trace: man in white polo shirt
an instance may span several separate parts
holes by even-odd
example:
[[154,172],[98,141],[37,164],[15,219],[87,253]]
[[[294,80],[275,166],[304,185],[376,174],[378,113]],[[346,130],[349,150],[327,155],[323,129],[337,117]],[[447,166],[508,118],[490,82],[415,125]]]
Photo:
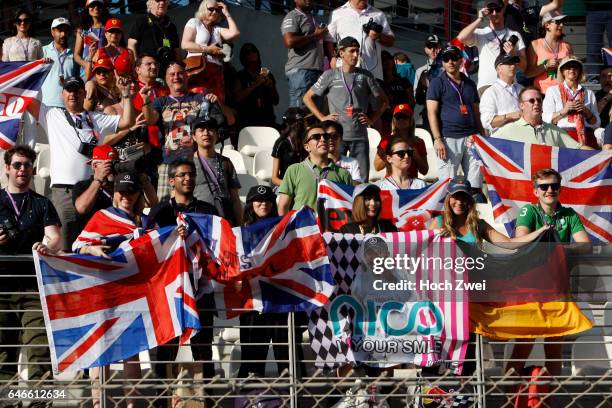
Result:
[[[360,43],[360,68],[368,70],[378,79],[383,80],[381,57],[382,48],[393,46],[395,38],[386,17],[383,12],[369,5],[367,0],[351,0],[333,11],[328,28],[329,35],[325,40],[329,55],[336,56],[335,43],[346,37],[353,37]],[[330,65],[335,68],[336,62],[340,63],[340,58],[333,57]]]
[[51,199],[62,222],[62,249],[70,251],[73,242],[80,233],[76,210],[72,201],[72,189],[77,182],[89,178],[91,174],[91,166],[87,163],[93,153],[93,147],[102,142],[105,136],[130,127],[135,123],[135,110],[132,103],[135,92],[135,85],[123,77],[118,84],[121,91],[123,112],[121,116],[84,111],[83,105],[85,94],[84,84],[80,76],[64,79],[62,94],[65,108],[51,107],[38,103],[29,104],[28,110],[39,122],[48,135],[51,159],[50,166],[52,195]]

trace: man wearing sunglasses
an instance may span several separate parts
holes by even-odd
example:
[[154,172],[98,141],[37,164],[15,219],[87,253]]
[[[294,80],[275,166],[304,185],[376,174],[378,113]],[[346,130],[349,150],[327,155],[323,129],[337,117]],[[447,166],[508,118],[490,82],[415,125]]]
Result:
[[457,47],[449,46],[442,53],[442,57],[445,73],[432,81],[427,94],[427,111],[435,148],[438,159],[439,175],[440,179],[452,178],[456,176],[460,167],[473,188],[474,194],[479,194],[475,198],[479,203],[484,199],[479,192],[482,183],[478,165],[474,157],[470,153],[468,147],[470,135],[485,133],[480,122],[479,99],[475,83],[460,71],[462,60],[461,52]]
[[525,87],[519,94],[519,106],[521,117],[517,120],[507,124],[498,129],[492,136],[503,139],[517,141],[525,143],[538,144],[568,148],[593,150],[591,148],[576,141],[563,130],[557,126],[543,121],[542,116],[542,95],[539,90],[533,87]]
[[[520,57],[520,61],[518,65],[520,70],[525,71],[527,64],[525,45],[519,32],[508,29],[504,24],[504,12],[505,6],[503,0],[489,0],[485,2],[485,7],[479,10],[477,19],[465,28],[458,34],[457,38],[468,46],[477,46],[479,53],[478,88],[481,95],[487,87],[495,83],[496,79],[495,60],[500,53],[508,54]],[[487,27],[483,28],[478,28],[485,17],[489,17],[489,23]]]
[[424,47],[424,51],[427,57],[427,63],[416,70],[415,79],[415,100],[418,105],[423,105],[423,110],[421,111],[422,123],[421,127],[430,131],[429,121],[427,116],[426,101],[427,92],[430,82],[444,72],[443,69],[440,53],[442,49],[442,45],[441,41],[437,35],[431,35],[427,37]]
[[[32,179],[36,154],[30,147],[17,145],[6,151],[4,155],[5,171],[8,178],[8,186],[0,191],[0,255],[32,254],[32,249],[48,252],[54,252],[61,249],[60,224],[59,216],[50,200],[30,190],[29,186]],[[40,380],[47,371],[50,375],[51,367],[47,364],[50,360],[44,323],[37,287],[33,261],[16,263],[5,261],[0,264],[0,318],[0,355],[3,361],[0,365],[0,382],[11,381],[17,373],[17,367],[19,348],[7,346],[21,344],[27,347],[29,380]],[[44,403],[33,401],[29,407],[43,407]],[[18,330],[6,330],[13,326]],[[17,273],[25,276],[15,277]]]
[[350,174],[344,169],[335,164],[328,156],[329,152],[330,135],[326,133],[321,124],[314,124],[307,129],[303,139],[303,147],[309,155],[303,162],[293,164],[288,167],[279,190],[279,201],[278,206],[279,214],[283,215],[293,209],[297,209],[304,205],[317,209],[317,202],[318,184],[323,178],[349,185],[353,182]]
[[329,148],[329,155],[330,160],[349,172],[353,180],[353,184],[358,184],[363,182],[363,180],[360,173],[359,162],[354,158],[342,155],[340,150],[342,145],[343,131],[342,127],[338,122],[332,121],[324,121],[321,126],[330,137]]

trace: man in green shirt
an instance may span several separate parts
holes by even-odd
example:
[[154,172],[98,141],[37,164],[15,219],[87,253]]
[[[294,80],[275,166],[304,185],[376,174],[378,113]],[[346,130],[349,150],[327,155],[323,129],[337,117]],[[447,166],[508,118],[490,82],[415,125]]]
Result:
[[534,185],[534,194],[538,199],[538,204],[528,204],[521,209],[517,220],[516,237],[520,237],[525,235],[540,228],[544,225],[550,225],[555,228],[562,242],[566,243],[570,243],[572,239],[578,243],[588,243],[590,240],[581,221],[575,211],[571,208],[562,206],[559,201],[559,195],[561,187],[561,175],[553,169],[542,169],[535,173],[533,177]]
[[542,95],[539,90],[533,87],[525,87],[519,94],[519,106],[521,117],[517,121],[506,124],[493,133],[492,137],[519,142],[534,144],[541,144],[560,147],[578,149],[592,149],[583,145],[576,141],[563,130],[555,125],[543,122],[542,117]]
[[316,209],[318,184],[321,180],[326,179],[352,185],[352,179],[349,173],[328,158],[330,135],[326,133],[319,123],[308,128],[303,139],[304,149],[308,152],[308,156],[304,161],[289,166],[284,175],[279,191],[279,198],[278,209],[281,216],[293,209],[297,209],[304,205]]

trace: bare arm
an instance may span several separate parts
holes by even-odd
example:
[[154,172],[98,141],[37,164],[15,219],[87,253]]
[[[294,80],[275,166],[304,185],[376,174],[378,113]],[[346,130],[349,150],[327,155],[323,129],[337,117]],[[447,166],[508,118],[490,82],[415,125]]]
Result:
[[46,246],[53,252],[57,252],[61,250],[61,240],[60,227],[57,225],[50,225],[44,227],[44,240],[46,240]]
[[130,38],[128,40],[128,49],[130,49],[133,53],[134,55],[138,55],[138,49],[137,51],[138,42],[137,40]]
[[230,199],[231,201],[235,219],[237,223],[237,225],[241,225],[242,223],[242,207],[239,195],[239,190],[237,189],[230,189]]
[[306,106],[314,116],[321,121],[328,120],[332,120],[337,121],[339,116],[338,113],[332,112],[328,115],[324,115],[319,109],[314,101],[315,93],[310,88],[303,97],[303,101]]
[[424,175],[428,173],[429,167],[426,157],[421,156],[419,152],[415,149],[414,152],[413,158],[412,158],[415,162],[418,172]]
[[520,61],[517,66],[520,70],[524,71],[526,70],[528,65],[527,62],[526,50],[524,49],[517,51],[517,55],[520,57]]
[[147,125],[152,125],[156,124],[159,118],[158,112],[153,109],[151,105],[152,104],[153,96],[151,88],[147,86],[141,88],[140,92],[143,102],[142,108],[142,112],[146,121]]
[[126,78],[119,78],[118,85],[121,92],[123,110],[117,129],[117,131],[128,129],[135,123],[136,113],[133,103],[133,98],[136,92],[136,88],[135,84]]
[[222,3],[217,3],[221,6],[221,10],[227,21],[228,27],[220,30],[220,34],[222,38],[226,41],[232,40],[236,38],[240,35],[240,31],[236,23],[233,18],[230,14],[226,4]]
[[288,195],[280,192],[279,196],[278,209],[279,215],[283,216],[284,215],[288,213],[291,209],[292,201],[294,200]]
[[[324,37],[327,32],[327,27],[316,27],[314,32],[308,34],[302,35],[295,33],[289,32],[283,34],[283,41],[286,48],[290,49],[297,48],[301,48],[311,43],[312,42],[317,41]],[[327,44],[332,44],[330,43],[324,43]]]
[[373,113],[372,114],[369,119],[371,123],[375,123],[381,116],[388,107],[389,105],[389,100],[385,94],[381,93],[377,98],[378,102],[378,109]]
[[[541,17],[548,12],[551,12],[556,10],[560,10],[563,6],[563,0],[551,0],[549,3],[543,6],[542,7],[540,11],[540,17]],[[572,55],[571,52],[570,55]]]
[[277,186],[281,186],[282,180],[279,176],[280,168],[279,170],[280,164],[280,160],[277,158],[273,158],[272,178],[271,179],[272,183]]
[[500,128],[509,123],[513,122],[521,118],[521,114],[518,110],[517,112],[514,112],[502,115],[496,115],[491,121],[491,127],[494,128]]
[[[94,176],[94,179],[90,185],[75,201],[74,205],[76,210],[78,214],[82,215],[86,214],[92,210],[95,204],[97,197],[97,195],[101,187],[101,178]],[[108,164],[110,168],[110,163],[108,163]]]
[[427,105],[427,111],[430,127],[434,141],[434,147],[436,151],[437,156],[442,160],[446,160],[447,153],[445,144],[441,133],[439,120],[438,117],[439,105],[439,101],[429,99],[426,101]]
[[470,46],[473,46],[475,41],[474,36],[474,32],[479,26],[481,24],[484,17],[488,13],[488,9],[484,8],[479,10],[477,19],[473,22],[461,30],[457,36],[460,41]]
[[84,44],[83,40],[82,33],[79,29],[75,36],[74,52],[73,54],[74,58],[73,58],[75,62],[77,62],[81,67],[85,68],[86,64],[86,62],[82,57],[83,52],[84,48]]
[[481,122],[480,115],[479,103],[473,103],[473,107],[475,118],[475,122],[478,132],[482,135],[486,134],[485,133],[484,129]]
[[378,151],[374,159],[374,168],[376,171],[380,171],[384,169],[385,167],[385,163],[384,158],[381,157]]
[[196,29],[189,26],[185,26],[183,33],[181,44],[181,48],[186,51],[197,53],[198,52],[202,52],[209,53],[212,46],[201,45],[195,42],[196,34]]
[[393,46],[395,41],[395,37],[392,35],[381,33],[379,38],[378,40],[380,44],[386,47],[391,47]]
[[145,205],[150,208],[154,206],[158,203],[158,199],[156,190],[152,183],[148,175],[144,174],[140,174],[140,179],[144,196],[145,201]]

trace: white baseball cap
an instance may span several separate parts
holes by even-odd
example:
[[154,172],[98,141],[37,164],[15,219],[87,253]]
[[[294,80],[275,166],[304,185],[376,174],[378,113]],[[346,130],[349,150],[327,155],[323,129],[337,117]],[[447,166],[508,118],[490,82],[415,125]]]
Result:
[[59,17],[54,19],[51,25],[51,29],[56,28],[62,25],[66,25],[71,26],[70,21],[67,19],[63,17]]

